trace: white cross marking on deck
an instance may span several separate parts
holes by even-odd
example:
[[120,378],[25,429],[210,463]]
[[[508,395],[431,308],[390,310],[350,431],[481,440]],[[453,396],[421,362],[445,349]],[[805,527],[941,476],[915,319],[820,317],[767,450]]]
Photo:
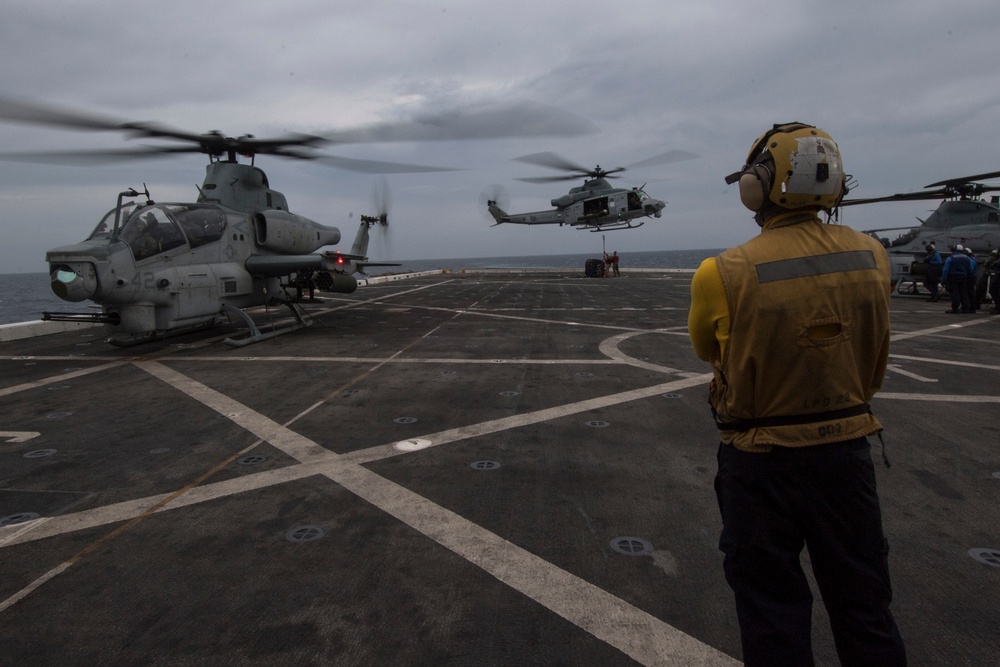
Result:
[[897,374],[923,382],[934,383],[939,381],[935,378],[929,378],[904,370],[895,364],[887,364],[887,369]]
[[[351,462],[234,400],[158,362],[138,362],[138,366],[192,398],[208,406],[302,463],[294,466],[225,482],[195,487],[157,510],[161,511],[311,475],[323,475],[493,575],[501,581],[643,664],[738,665],[736,660],[647,613],[406,488],[376,474],[356,463],[361,458],[380,458],[350,456]],[[506,419],[458,429],[428,437],[435,445],[600,407],[649,397],[707,382],[709,374]],[[0,547],[141,515],[170,494],[39,521],[38,532],[19,525],[16,535],[6,535]],[[70,566],[69,561],[52,570],[0,604],[1,612]],[[375,448],[384,454],[400,455],[391,445]]]
[[39,436],[40,432],[26,432],[4,431],[0,431],[0,440],[5,440],[9,443],[18,443],[25,442]]

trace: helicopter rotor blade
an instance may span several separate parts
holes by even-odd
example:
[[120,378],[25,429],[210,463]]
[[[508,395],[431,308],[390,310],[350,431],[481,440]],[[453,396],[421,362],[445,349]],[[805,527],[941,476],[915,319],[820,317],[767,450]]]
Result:
[[674,149],[658,155],[627,166],[626,169],[629,169],[675,163],[689,160],[701,157],[694,153],[678,149]]
[[975,181],[988,180],[1000,177],[1000,171],[999,171],[971,176],[945,180],[925,186],[927,188],[942,186],[947,187],[961,185]]
[[12,154],[7,159],[49,161],[63,157],[72,162],[84,163],[155,157],[178,153],[201,153],[233,160],[236,155],[251,157],[257,154],[270,154],[291,159],[310,160],[315,159],[331,166],[368,173],[407,173],[456,170],[451,168],[383,162],[326,156],[296,149],[311,149],[327,143],[362,143],[578,135],[596,132],[596,126],[582,117],[551,106],[530,102],[482,103],[433,114],[424,114],[407,121],[382,123],[334,132],[323,136],[293,133],[275,138],[259,139],[249,135],[233,138],[216,131],[200,134],[183,131],[155,122],[137,122],[0,96],[0,120],[69,129],[124,132],[132,138],[138,137],[186,142],[188,147],[143,148],[135,151],[94,151],[88,156],[84,152],[44,153],[35,158],[26,153]]
[[309,157],[303,157],[303,159],[312,159],[324,165],[357,172],[375,174],[461,171],[460,168],[408,164],[340,157],[331,155],[317,155]]
[[[588,168],[578,165],[555,153],[546,151],[527,155],[515,158],[512,160],[526,163],[558,170],[563,171],[572,171],[581,172],[585,175],[590,171]],[[578,178],[581,176],[573,176],[572,178]]]
[[101,131],[110,130],[122,130],[125,122],[111,117],[60,108],[54,105],[46,105],[0,96],[0,118],[12,122],[17,122],[38,125],[48,125],[70,129],[77,129]]
[[573,174],[561,176],[533,177],[516,178],[515,180],[523,182],[538,184],[542,184],[566,181],[573,181],[588,177],[586,173],[582,174]]
[[489,202],[493,202],[501,209],[508,210],[510,203],[510,198],[509,193],[504,186],[497,184],[491,184],[479,194],[478,203],[478,208],[482,216],[491,223],[495,223],[495,221],[488,211],[488,206]]
[[575,136],[594,133],[598,130],[593,123],[575,114],[547,105],[525,101],[514,101],[502,103],[482,103],[444,112],[421,115],[411,120],[381,123],[354,129],[323,133],[323,138],[336,144],[484,139],[553,136]]
[[379,224],[385,227],[388,227],[388,216],[392,201],[391,194],[389,187],[388,182],[384,177],[380,177],[373,185],[372,195],[371,199],[372,203],[372,208],[376,213],[379,218]]
[[0,160],[42,164],[59,164],[82,165],[108,164],[133,160],[161,158],[166,155],[189,153],[202,153],[198,147],[150,147],[127,150],[89,150],[67,151],[25,152],[0,153]]
[[898,201],[908,201],[935,200],[945,198],[948,193],[943,189],[933,191],[923,192],[901,193],[882,197],[853,199],[845,199],[841,202],[840,206],[848,206],[875,203]]

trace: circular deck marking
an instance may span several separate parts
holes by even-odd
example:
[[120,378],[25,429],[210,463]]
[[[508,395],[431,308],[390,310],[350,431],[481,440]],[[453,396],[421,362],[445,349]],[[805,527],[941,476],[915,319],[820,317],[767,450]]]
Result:
[[58,451],[55,449],[41,449],[28,452],[23,454],[23,458],[31,459],[51,456]]
[[0,518],[0,526],[5,526],[12,525],[29,521],[39,518],[40,514],[33,512],[20,512]]
[[398,451],[407,452],[419,451],[431,446],[432,442],[426,439],[419,439],[415,438],[413,439],[405,440],[394,443],[393,447]]
[[501,465],[499,462],[490,460],[481,460],[470,463],[469,467],[475,470],[482,471],[486,471],[498,469]]
[[241,465],[255,465],[263,462],[268,460],[268,456],[258,455],[248,455],[236,460]]
[[412,424],[418,422],[417,418],[413,417],[399,417],[395,419],[394,418],[394,422],[398,424]]
[[979,548],[969,549],[968,553],[973,559],[990,566],[1000,568],[1000,549]]
[[610,426],[609,422],[598,420],[594,420],[586,422],[586,426],[594,428],[604,428]]
[[317,525],[305,525],[293,528],[287,531],[285,535],[286,539],[291,542],[307,542],[316,540],[325,536],[325,530],[321,527]]
[[628,536],[614,538],[610,543],[611,548],[618,553],[631,556],[640,556],[652,554],[654,550],[653,545],[648,541],[641,538]]

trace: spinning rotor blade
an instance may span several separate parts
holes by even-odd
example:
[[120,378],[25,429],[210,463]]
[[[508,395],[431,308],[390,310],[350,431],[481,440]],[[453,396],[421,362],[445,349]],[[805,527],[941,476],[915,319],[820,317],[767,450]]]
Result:
[[946,191],[942,189],[940,190],[924,192],[902,193],[888,196],[872,198],[856,199],[845,199],[841,202],[840,206],[848,206],[864,204],[897,201],[906,201],[935,200],[944,198],[948,196]]
[[531,183],[540,184],[576,180],[587,177],[587,174],[572,174],[574,175],[541,177],[533,177],[517,178],[514,180]]
[[518,161],[563,171],[574,171],[588,173],[589,169],[573,163],[559,155],[552,152],[541,152],[514,158],[515,161]]
[[1000,171],[972,176],[946,180],[931,184],[924,187],[928,188],[940,186],[948,187],[961,185],[975,181],[988,180],[996,178],[1000,178]]
[[864,199],[847,199],[842,202],[842,206],[892,201],[934,200],[955,198],[966,199],[977,197],[987,192],[1000,191],[1000,185],[989,185],[977,182],[1000,177],[1000,171],[971,176],[944,180],[925,186],[925,190],[911,193],[901,193],[884,197]]
[[699,155],[684,150],[674,149],[661,154],[627,166],[626,169],[661,165],[680,162],[698,158]]
[[489,221],[495,223],[495,221],[488,211],[489,202],[493,202],[500,208],[505,210],[509,208],[510,200],[509,194],[504,186],[497,184],[491,184],[481,192],[478,199],[479,209],[484,218]]
[[9,161],[46,164],[70,164],[83,166],[96,164],[120,162],[139,159],[161,158],[165,155],[188,153],[201,153],[200,149],[193,147],[145,147],[140,149],[126,150],[92,150],[36,152],[0,153],[0,159]]
[[513,159],[521,162],[572,173],[563,176],[553,177],[531,177],[515,179],[520,181],[532,183],[547,183],[585,178],[619,178],[611,175],[633,168],[639,168],[678,162],[698,158],[697,154],[681,150],[672,150],[627,166],[605,170],[598,165],[593,169],[589,169],[572,162],[557,154],[550,152],[542,152],[523,156]]
[[376,180],[373,186],[371,201],[372,201],[372,208],[376,213],[379,219],[379,224],[385,227],[388,227],[388,216],[391,205],[391,194],[387,180],[383,177]]
[[593,124],[574,114],[549,106],[530,102],[484,103],[400,122],[390,122],[335,132],[322,136],[292,133],[281,137],[258,139],[250,135],[230,137],[216,131],[200,134],[187,132],[154,122],[130,122],[115,118],[13,99],[0,96],[0,120],[81,130],[116,131],[135,137],[185,142],[188,146],[145,147],[133,150],[57,151],[36,154],[22,153],[0,155],[0,159],[48,162],[97,163],[165,156],[178,153],[204,153],[216,158],[234,160],[239,155],[250,157],[259,154],[268,154],[290,159],[315,160],[327,165],[364,173],[406,173],[452,171],[456,168],[354,159],[316,153],[311,150],[326,143],[390,142],[578,135],[597,131]]
[[49,105],[43,105],[16,100],[5,97],[0,97],[0,118],[8,121],[39,125],[49,125],[71,129],[98,130],[124,130],[126,123],[109,117],[62,109]]
[[[357,172],[375,174],[435,172],[459,171],[459,168],[441,167],[407,164],[339,157],[330,155],[316,155],[302,158],[303,159],[313,159],[325,165]],[[280,156],[281,153],[274,153]]]
[[523,101],[502,103],[483,103],[449,111],[423,115],[408,121],[380,123],[365,127],[323,134],[324,138],[332,143],[363,143],[455,140],[551,136],[573,136],[597,132],[596,125],[579,116],[544,104]]

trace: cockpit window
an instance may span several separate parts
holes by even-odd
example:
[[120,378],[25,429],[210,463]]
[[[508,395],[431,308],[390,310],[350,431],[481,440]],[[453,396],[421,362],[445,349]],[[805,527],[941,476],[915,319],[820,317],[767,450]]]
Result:
[[121,232],[121,239],[127,243],[131,249],[136,260],[144,259],[185,244],[185,238],[176,224],[169,218],[164,210],[156,206],[148,206],[137,211],[130,217]]
[[[87,240],[100,239],[108,239],[113,230],[117,209],[111,209],[102,219],[95,228]],[[135,202],[128,202],[122,205],[121,221],[128,220],[129,216],[136,210],[136,206]]]
[[184,230],[192,249],[219,240],[223,235],[226,225],[226,220],[224,212],[216,206],[192,205],[168,206],[170,212]]
[[642,208],[642,201],[644,193],[640,190],[634,189],[627,193],[627,202],[628,210],[638,210]]

